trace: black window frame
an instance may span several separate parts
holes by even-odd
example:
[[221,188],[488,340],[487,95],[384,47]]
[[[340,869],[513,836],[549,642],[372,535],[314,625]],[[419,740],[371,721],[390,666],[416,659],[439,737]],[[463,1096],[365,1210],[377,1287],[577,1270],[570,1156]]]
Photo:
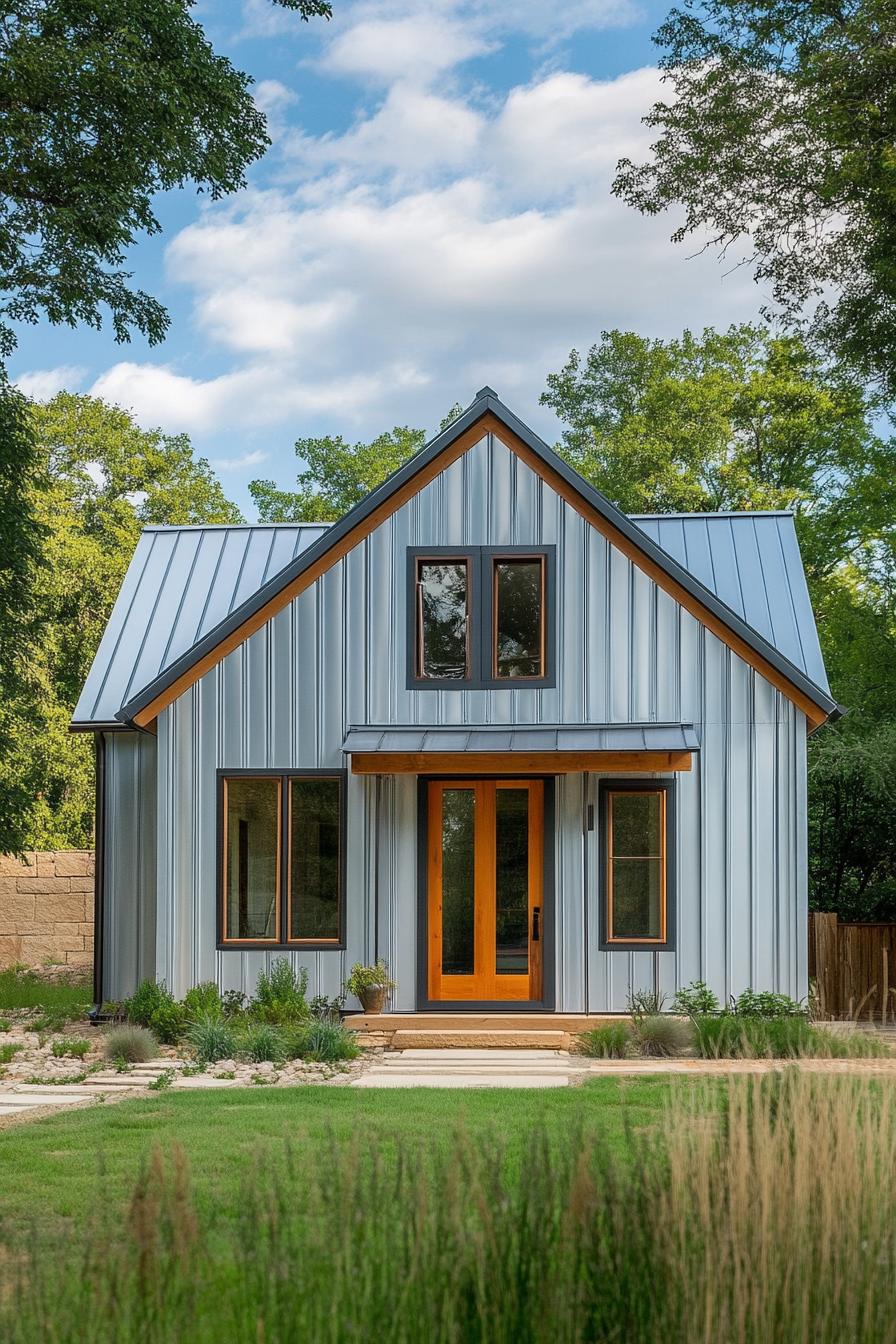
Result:
[[[406,590],[407,688],[417,690],[550,689],[556,686],[556,546],[515,544],[506,546],[416,546],[407,548]],[[418,672],[418,641],[416,587],[419,561],[465,560],[468,566],[469,622],[469,676],[465,678],[422,678]],[[499,678],[493,675],[493,655],[496,632],[496,616],[494,592],[495,563],[501,560],[524,560],[528,558],[540,559],[544,567],[542,626],[543,630],[544,668],[541,676]]]
[[[598,782],[599,847],[598,860],[598,885],[600,924],[599,931],[599,950],[604,952],[645,953],[675,950],[676,942],[675,938],[677,905],[676,820],[676,781],[668,779],[643,779],[634,781],[630,777],[621,779],[602,778]],[[609,795],[625,792],[636,793],[663,793],[665,797],[665,823],[664,846],[665,938],[661,940],[648,939],[628,940],[610,938],[609,924]]]
[[[241,951],[253,950],[261,952],[343,951],[346,947],[346,913],[347,789],[348,771],[344,768],[299,768],[281,769],[259,768],[219,768],[216,773],[217,819],[216,904],[216,947],[218,951]],[[241,778],[271,778],[279,781],[280,789],[278,876],[280,899],[278,936],[276,940],[231,938],[226,936],[226,900],[225,810],[226,780]],[[304,778],[333,779],[339,784],[339,840],[338,917],[339,935],[337,939],[289,939],[291,902],[288,884],[290,875],[289,828],[291,780]]]

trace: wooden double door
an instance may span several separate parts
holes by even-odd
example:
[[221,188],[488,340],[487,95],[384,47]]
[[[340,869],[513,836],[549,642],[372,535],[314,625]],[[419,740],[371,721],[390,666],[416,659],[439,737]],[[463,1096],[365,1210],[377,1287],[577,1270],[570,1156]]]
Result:
[[544,832],[544,781],[539,779],[429,780],[427,803],[428,996],[431,1001],[490,1003],[542,1000]]

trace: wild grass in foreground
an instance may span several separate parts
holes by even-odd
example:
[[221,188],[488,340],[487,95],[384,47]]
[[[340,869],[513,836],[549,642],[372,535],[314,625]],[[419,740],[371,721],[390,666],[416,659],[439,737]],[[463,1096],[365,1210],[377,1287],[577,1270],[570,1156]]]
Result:
[[380,1339],[411,1344],[573,1344],[609,1340],[648,1344],[658,1340],[737,1344],[889,1344],[896,1339],[896,1092],[887,1084],[795,1074],[731,1081],[719,1111],[719,1091],[675,1090],[662,1134],[630,1135],[635,1162],[590,1131],[569,1129],[561,1145],[533,1129],[521,1179],[510,1180],[499,1142],[459,1135],[448,1148],[407,1152],[388,1163],[359,1136],[305,1162],[299,1140],[281,1160],[249,1170],[236,1217],[200,1219],[183,1155],[155,1153],[133,1190],[123,1229],[86,1228],[55,1249],[35,1243],[7,1261],[0,1299],[0,1336],[10,1344],[119,1344],[227,1340],[281,1344],[341,1344]]
[[84,978],[49,980],[32,971],[11,968],[0,972],[0,1009],[4,1012],[23,1009],[42,1009],[48,1014],[62,1015],[62,1019],[80,1016],[85,1013],[91,1002],[92,987]]

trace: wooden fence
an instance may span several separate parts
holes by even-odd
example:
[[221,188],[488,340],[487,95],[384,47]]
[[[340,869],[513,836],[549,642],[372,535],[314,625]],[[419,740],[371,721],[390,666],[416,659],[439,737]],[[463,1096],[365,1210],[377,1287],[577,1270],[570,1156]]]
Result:
[[844,923],[833,913],[809,912],[809,975],[814,981],[819,1016],[829,1019],[877,1019],[896,1023],[896,924]]

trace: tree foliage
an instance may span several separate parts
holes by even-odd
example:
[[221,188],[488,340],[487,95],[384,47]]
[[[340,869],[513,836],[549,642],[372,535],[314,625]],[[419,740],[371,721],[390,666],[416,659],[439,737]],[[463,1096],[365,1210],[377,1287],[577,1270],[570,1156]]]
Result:
[[93,818],[91,743],[67,730],[70,718],[143,525],[241,522],[240,512],[226,499],[206,460],[194,457],[188,438],[139,429],[128,413],[89,397],[61,393],[48,403],[31,407],[31,422],[41,462],[41,479],[32,486],[32,505],[44,534],[43,562],[33,577],[26,613],[27,682],[7,705],[15,749],[0,761],[0,795],[24,782],[28,798],[21,810],[19,846],[48,848],[90,844]]
[[[159,193],[192,182],[215,199],[244,185],[246,168],[268,148],[265,120],[250,95],[251,79],[214,51],[192,13],[190,0],[11,0],[0,17],[0,288],[6,321],[0,327],[0,353],[8,354],[15,344],[11,321],[34,323],[43,315],[52,322],[99,327],[107,309],[117,338],[125,341],[134,328],[155,342],[163,338],[169,319],[158,300],[130,285],[131,275],[124,267],[126,252],[140,234],[160,231],[153,198]],[[274,0],[306,18],[331,12],[320,0]]]
[[642,212],[654,214],[682,205],[685,219],[672,237],[708,237],[723,255],[743,250],[778,308],[793,318],[814,306],[814,328],[827,346],[896,393],[896,96],[893,0],[807,0],[686,0],[683,9],[673,9],[655,37],[672,96],[655,105],[644,121],[660,133],[647,163],[620,162],[614,191]]
[[874,430],[877,405],[853,378],[824,366],[798,336],[774,337],[763,328],[745,326],[656,342],[628,332],[607,332],[584,358],[574,351],[563,370],[549,377],[544,400],[566,425],[560,450],[581,473],[628,513],[783,508],[793,510],[833,694],[849,708],[848,718],[814,736],[810,745],[811,900],[814,908],[840,910],[845,916],[896,917],[896,791],[889,789],[896,724],[896,447]]
[[335,521],[355,505],[422,447],[425,441],[425,431],[396,426],[368,443],[347,444],[341,436],[303,439],[295,443],[295,453],[305,467],[298,473],[296,491],[279,490],[271,480],[257,480],[250,483],[249,488],[261,522],[286,521]]

